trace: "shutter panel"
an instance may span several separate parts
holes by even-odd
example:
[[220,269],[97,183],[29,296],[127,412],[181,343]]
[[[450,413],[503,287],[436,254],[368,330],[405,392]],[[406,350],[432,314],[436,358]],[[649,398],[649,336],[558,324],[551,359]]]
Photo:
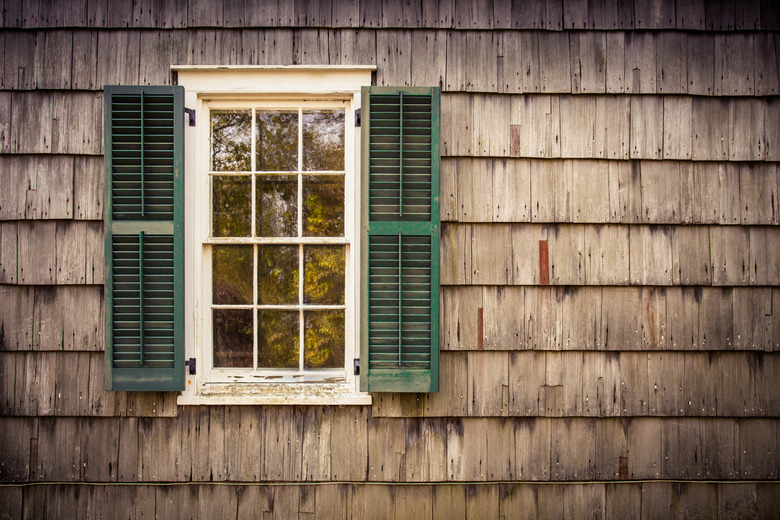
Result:
[[440,92],[438,88],[362,87],[362,174],[363,206],[362,214],[361,295],[364,310],[361,334],[361,390],[373,392],[437,392],[439,388],[439,122]]
[[104,92],[105,188],[105,277],[106,367],[106,389],[118,391],[178,391],[184,389],[183,312],[183,88],[176,86],[106,86]]

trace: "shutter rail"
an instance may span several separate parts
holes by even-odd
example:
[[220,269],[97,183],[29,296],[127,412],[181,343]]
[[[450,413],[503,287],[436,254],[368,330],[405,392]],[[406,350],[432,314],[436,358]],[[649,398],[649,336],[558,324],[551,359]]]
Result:
[[144,231],[140,231],[139,236],[139,366],[144,365],[144,261]]
[[144,155],[145,147],[145,124],[144,117],[145,109],[144,91],[141,91],[140,98],[140,145],[140,177],[141,181],[140,186],[141,218],[145,218],[145,153]]
[[402,322],[403,318],[402,299],[402,290],[403,286],[402,273],[402,235],[400,231],[398,234],[398,356],[397,365],[402,367],[402,329],[403,331]]
[[[404,93],[400,91],[399,106],[400,115],[399,120],[399,218],[403,217],[403,159],[404,155],[403,146],[403,126],[404,114],[403,110],[404,102]],[[400,247],[400,240],[399,242],[399,249]]]

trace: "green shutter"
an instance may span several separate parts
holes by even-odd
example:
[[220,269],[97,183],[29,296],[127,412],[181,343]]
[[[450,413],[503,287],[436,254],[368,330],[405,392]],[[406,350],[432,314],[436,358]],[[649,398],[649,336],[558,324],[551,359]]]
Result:
[[439,133],[440,92],[438,88],[362,87],[362,174],[363,206],[362,215],[361,294],[363,305],[361,339],[361,390],[375,392],[436,392],[439,388]]
[[176,86],[106,86],[104,91],[105,187],[105,269],[106,389],[119,391],[176,391],[184,389],[183,338],[183,88]]

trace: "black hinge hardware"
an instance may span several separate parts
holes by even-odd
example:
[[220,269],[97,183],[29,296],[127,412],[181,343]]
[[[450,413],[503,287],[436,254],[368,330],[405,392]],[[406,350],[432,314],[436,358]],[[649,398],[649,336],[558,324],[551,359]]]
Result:
[[196,374],[196,359],[194,358],[190,358],[189,360],[185,360],[184,365],[188,368],[188,372],[191,376]]
[[360,359],[358,358],[354,358],[354,375],[360,375]]
[[184,108],[185,113],[189,116],[189,126],[195,126],[195,120],[196,122],[195,115],[195,109],[188,108]]
[[355,112],[355,125],[356,127],[360,127],[361,125],[361,109],[357,109]]

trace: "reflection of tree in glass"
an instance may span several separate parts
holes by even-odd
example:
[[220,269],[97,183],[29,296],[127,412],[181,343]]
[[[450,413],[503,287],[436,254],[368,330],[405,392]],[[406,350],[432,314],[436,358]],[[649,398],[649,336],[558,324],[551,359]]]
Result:
[[212,180],[213,184],[212,209],[212,234],[216,237],[238,237],[251,235],[251,179],[247,176],[232,177],[224,176],[213,176]]
[[344,310],[325,311],[305,312],[305,325],[304,340],[305,344],[304,359],[304,368],[344,368]]
[[282,111],[258,110],[256,114],[257,130],[256,136],[257,140],[256,146],[257,154],[257,169],[261,171],[297,171],[298,165],[298,111]]
[[303,211],[304,215],[303,228],[303,236],[344,236],[344,177],[340,175],[304,175],[303,180]]
[[258,285],[259,305],[294,304],[298,303],[298,279],[299,273],[298,252],[299,248],[296,244],[292,246],[259,246],[258,259]]
[[256,194],[257,214],[256,231],[259,236],[297,236],[297,194],[298,186],[297,175],[261,175],[256,178]]
[[254,259],[253,246],[229,245],[220,245],[212,247],[213,304],[251,304],[253,296],[253,265]]
[[263,310],[258,312],[258,324],[259,328],[258,337],[258,366],[269,368],[277,367],[282,368],[299,368],[299,338],[298,311]]
[[345,114],[343,110],[303,110],[303,171],[344,171],[344,122]]
[[344,304],[345,272],[345,246],[304,246],[304,303],[339,305]]
[[234,367],[251,368],[253,364],[253,335],[252,328],[253,324],[252,311],[243,309],[215,309],[213,313],[214,347],[214,367]]
[[251,110],[233,110],[229,111],[211,111],[212,162],[212,171],[249,171],[251,167]]

